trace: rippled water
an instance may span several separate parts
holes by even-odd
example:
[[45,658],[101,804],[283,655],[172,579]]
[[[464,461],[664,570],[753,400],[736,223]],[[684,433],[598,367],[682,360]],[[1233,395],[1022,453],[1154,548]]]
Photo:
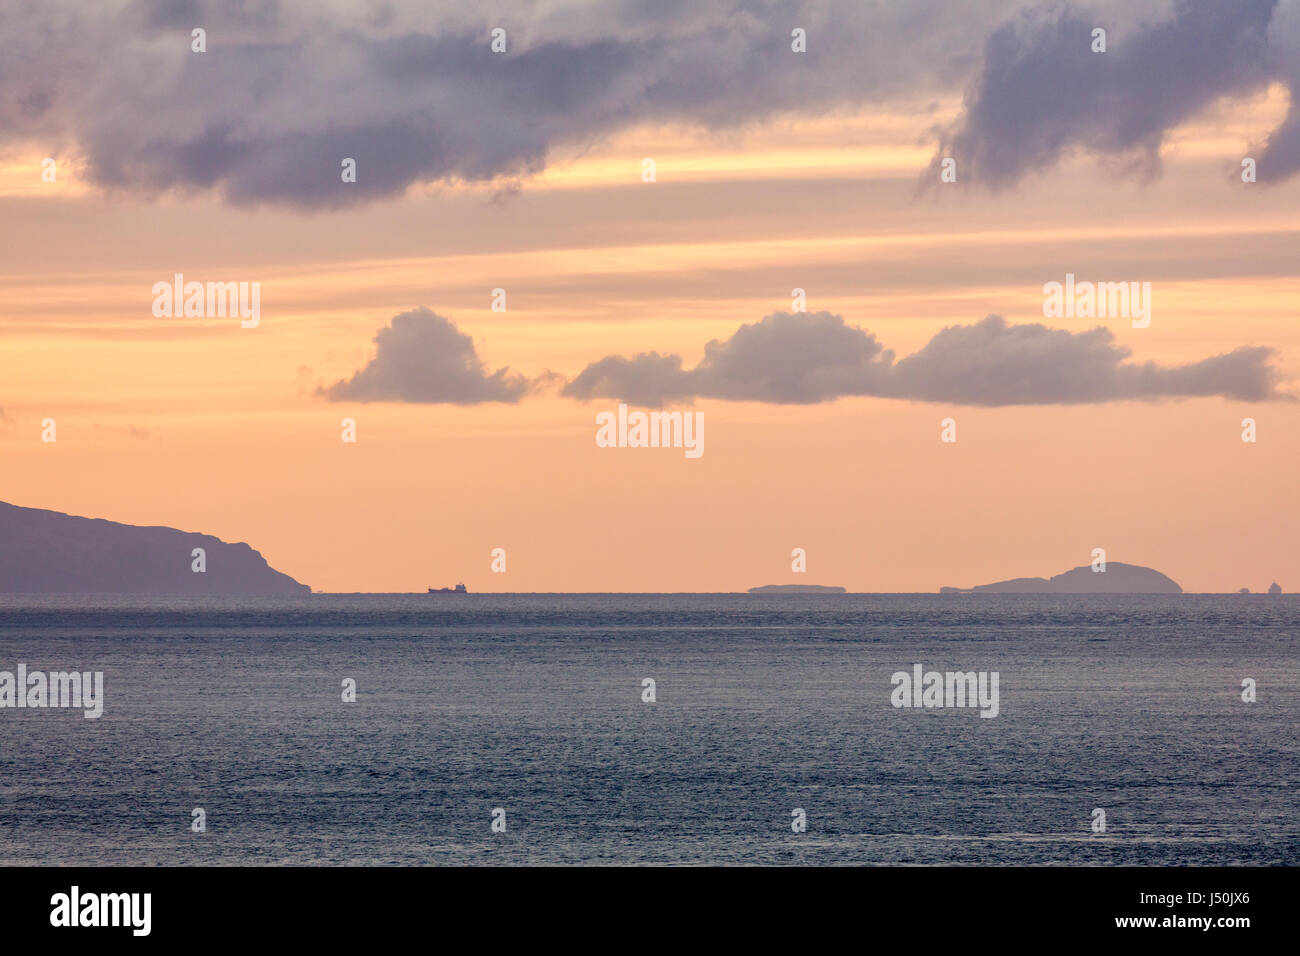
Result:
[[[89,721],[78,710],[0,709],[0,863],[186,863],[982,863],[1275,864],[1300,862],[1300,598],[1259,596],[1061,597],[1050,596],[364,595],[250,601],[0,597],[0,670],[101,670],[105,676],[105,714]],[[927,669],[1000,672],[1000,715],[982,720],[976,710],[894,709],[889,676],[916,663]],[[190,832],[191,810],[206,810],[207,833]],[[793,808],[807,811],[807,833],[790,831]],[[1090,832],[1094,807],[1106,810],[1107,833]],[[1258,702],[1240,700],[1245,677],[1258,681]],[[356,679],[358,700],[341,702],[342,679]],[[657,702],[641,702],[641,680],[656,680]],[[506,833],[489,830],[496,807],[506,809]]]

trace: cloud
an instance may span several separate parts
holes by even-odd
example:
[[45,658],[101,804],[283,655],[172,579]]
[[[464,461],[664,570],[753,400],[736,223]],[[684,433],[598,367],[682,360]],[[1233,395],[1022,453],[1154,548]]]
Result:
[[[1003,17],[1023,0],[987,0],[977,12],[962,11],[946,0],[867,5],[855,0],[726,0],[704,4],[673,0],[590,0],[521,6],[489,16],[461,1],[340,5],[307,0],[145,0],[91,5],[78,0],[8,0],[0,26],[0,149],[14,141],[39,141],[54,155],[77,154],[89,179],[102,187],[140,192],[211,190],[236,203],[328,207],[397,195],[412,183],[525,177],[541,170],[555,146],[582,147],[637,123],[680,122],[713,128],[742,127],[792,109],[808,114],[900,96],[932,96],[958,84],[976,59],[984,17]],[[508,51],[499,55],[488,48],[491,27],[507,29]],[[792,27],[807,30],[808,52],[790,52]],[[207,52],[191,53],[190,29],[206,29]],[[341,183],[341,160],[357,160],[357,183]]]
[[[1121,32],[1113,28],[1121,17],[1091,14],[1068,7],[1042,7],[994,30],[986,42],[982,69],[966,96],[963,113],[943,137],[924,183],[937,183],[941,159],[956,158],[960,178],[998,190],[1011,185],[1030,172],[1048,167],[1072,151],[1083,150],[1118,159],[1145,179],[1159,173],[1159,150],[1165,134],[1220,98],[1248,95],[1280,80],[1291,89],[1290,113],[1257,157],[1261,181],[1278,182],[1300,169],[1300,64],[1295,17],[1274,18],[1278,0],[1176,0],[1172,18]],[[1091,52],[1091,33],[1096,26],[1109,27],[1106,53]]]
[[973,325],[947,327],[936,335],[921,350],[899,361],[892,371],[891,390],[897,397],[972,405],[1059,404],[1092,403],[1126,399],[1152,399],[1217,395],[1246,402],[1278,398],[1276,372],[1269,363],[1274,353],[1269,347],[1241,347],[1232,352],[1193,363],[1169,367],[1128,361],[1132,350],[1115,344],[1113,333],[1104,326],[1078,332],[1049,328],[1041,324],[1008,325],[1002,317],[992,315]]
[[[506,180],[500,199],[545,166],[556,147],[580,149],[638,123],[683,123],[713,130],[742,128],[794,110],[805,116],[895,100],[908,106],[958,90],[978,71],[961,120],[946,136],[940,155],[957,155],[962,176],[1000,187],[1078,147],[1131,157],[1150,173],[1164,132],[1220,96],[1251,92],[1276,79],[1298,89],[1300,20],[1293,3],[1276,16],[1277,0],[1179,0],[1170,20],[1131,28],[1132,0],[1106,0],[1101,16],[1017,0],[959,4],[944,0],[865,4],[858,0],[586,0],[510,7],[490,17],[462,0],[390,0],[382,4],[322,4],[314,0],[126,0],[98,5],[72,0],[8,0],[0,28],[0,151],[15,143],[39,142],[48,155],[75,157],[86,178],[102,188],[134,192],[211,191],[238,205],[280,204],[309,209],[341,206],[398,195],[413,183]],[[1290,114],[1259,156],[1262,181],[1277,181],[1300,168],[1300,96],[1293,94]],[[1098,20],[1113,25],[1107,54],[1089,52],[1089,33]],[[489,30],[507,29],[507,53],[490,51]],[[190,30],[207,30],[207,52],[190,52]],[[807,53],[790,52],[794,26],[807,30]],[[341,182],[342,159],[357,160],[357,182]]]
[[1169,366],[1128,361],[1132,350],[1115,344],[1113,334],[1102,326],[1077,333],[1036,324],[1011,325],[994,314],[975,324],[945,328],[920,350],[898,361],[869,333],[828,312],[811,313],[775,313],[739,329],[729,340],[708,342],[703,360],[693,369],[685,369],[679,356],[645,352],[633,358],[610,356],[589,365],[563,388],[562,394],[577,399],[612,398],[650,406],[702,397],[787,404],[810,404],[848,396],[870,396],[976,406],[1097,403],[1118,400],[1219,396],[1248,402],[1291,398],[1279,392],[1272,348],[1245,347],[1191,364]]
[[610,356],[590,365],[564,387],[562,394],[577,398],[616,397],[642,404],[658,405],[666,401],[701,396],[786,403],[817,403],[847,394],[867,394],[888,373],[893,354],[884,351],[871,334],[845,325],[842,318],[827,312],[795,314],[775,313],[754,324],[742,326],[729,340],[708,342],[702,362],[694,369],[683,369],[680,356],[643,353],[632,359]]
[[690,399],[699,391],[698,374],[683,369],[681,356],[647,352],[630,359],[618,356],[608,356],[587,366],[575,379],[564,386],[561,394],[582,399],[604,396],[616,396],[637,404],[658,405],[673,399]]
[[332,401],[434,403],[469,405],[491,402],[515,403],[547,377],[532,381],[506,367],[489,373],[477,352],[470,336],[462,332],[448,319],[422,307],[394,316],[390,325],[379,330],[374,337],[377,352],[372,360],[349,379],[341,380],[317,392]]

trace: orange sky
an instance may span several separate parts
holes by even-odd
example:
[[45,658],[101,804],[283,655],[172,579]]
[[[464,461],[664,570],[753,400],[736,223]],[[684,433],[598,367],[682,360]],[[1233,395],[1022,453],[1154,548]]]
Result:
[[[473,336],[489,367],[571,376],[602,356],[657,349],[696,363],[706,342],[789,306],[792,287],[807,289],[808,309],[837,312],[903,356],[945,327],[1000,313],[1010,322],[1042,322],[1042,284],[1065,275],[1152,282],[1156,316],[1147,330],[1106,322],[1137,361],[1190,362],[1244,345],[1273,345],[1292,391],[1300,392],[1299,182],[1269,188],[1230,181],[1239,156],[1286,112],[1282,88],[1246,101],[1221,103],[1169,138],[1162,177],[1147,185],[1116,177],[1091,157],[1078,157],[997,196],[959,184],[919,195],[915,186],[934,149],[926,132],[957,114],[958,100],[909,109],[781,119],[725,138],[694,129],[637,128],[579,154],[555,154],[543,175],[512,184],[415,187],[400,199],[320,213],[228,207],[212,196],[141,197],[103,193],[79,180],[75,162],[61,164],[56,184],[41,183],[39,143],[0,157],[0,501],[140,524],[163,524],[249,542],[277,568],[320,590],[394,591],[464,580],[472,591],[736,590],[763,583],[827,583],[864,591],[919,591],[1067,570],[1103,546],[1111,560],[1154,566],[1194,592],[1300,586],[1300,510],[1294,506],[1300,403],[1245,404],[1216,399],[990,409],[856,397],[808,407],[702,399],[707,453],[695,461],[674,450],[597,449],[594,416],[617,403],[560,398],[555,389],[512,406],[325,402],[314,389],[350,375],[373,355],[372,335],[397,313],[425,305]],[[191,278],[262,283],[262,325],[245,331],[234,321],[152,317],[151,285],[179,271]],[[790,573],[791,548],[807,549],[808,574]],[[958,443],[939,442],[939,421],[957,419]],[[342,417],[357,419],[359,442],[340,442]],[[507,574],[488,570],[493,547],[507,549]],[[1258,420],[1258,443],[1239,440],[1244,416]],[[41,443],[41,420],[57,419],[58,443]],[[507,289],[508,311],[489,311],[494,287]],[[657,160],[657,182],[641,182],[642,158]],[[1048,323],[1079,332],[1097,322],[1065,318]]]

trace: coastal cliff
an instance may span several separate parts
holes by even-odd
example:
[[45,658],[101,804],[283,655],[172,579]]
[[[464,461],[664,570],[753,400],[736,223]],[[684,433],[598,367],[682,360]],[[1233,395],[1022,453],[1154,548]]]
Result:
[[[237,596],[310,594],[309,587],[272,568],[260,553],[243,543],[227,543],[211,535],[186,532],[166,527],[144,527],[69,515],[54,511],[22,507],[0,502],[0,593],[76,593],[158,595],[228,595]],[[203,549],[203,572],[194,571],[194,549]]]

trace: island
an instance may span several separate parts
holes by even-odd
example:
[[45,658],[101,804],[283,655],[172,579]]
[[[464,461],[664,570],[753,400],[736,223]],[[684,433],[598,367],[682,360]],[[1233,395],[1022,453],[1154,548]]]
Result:
[[1183,590],[1176,582],[1154,569],[1117,562],[1107,562],[1105,572],[1094,571],[1090,565],[1077,567],[1047,579],[1038,577],[1013,579],[969,588],[942,587],[940,594],[969,594],[988,593],[1011,594],[1180,594]]
[[210,535],[162,527],[136,526],[0,502],[0,593],[157,595],[228,595],[233,596],[310,595],[310,587],[271,567],[262,555],[245,543],[228,543]]
[[842,594],[847,593],[845,587],[833,586],[805,585],[767,585],[747,589],[749,594],[779,595],[796,594]]

